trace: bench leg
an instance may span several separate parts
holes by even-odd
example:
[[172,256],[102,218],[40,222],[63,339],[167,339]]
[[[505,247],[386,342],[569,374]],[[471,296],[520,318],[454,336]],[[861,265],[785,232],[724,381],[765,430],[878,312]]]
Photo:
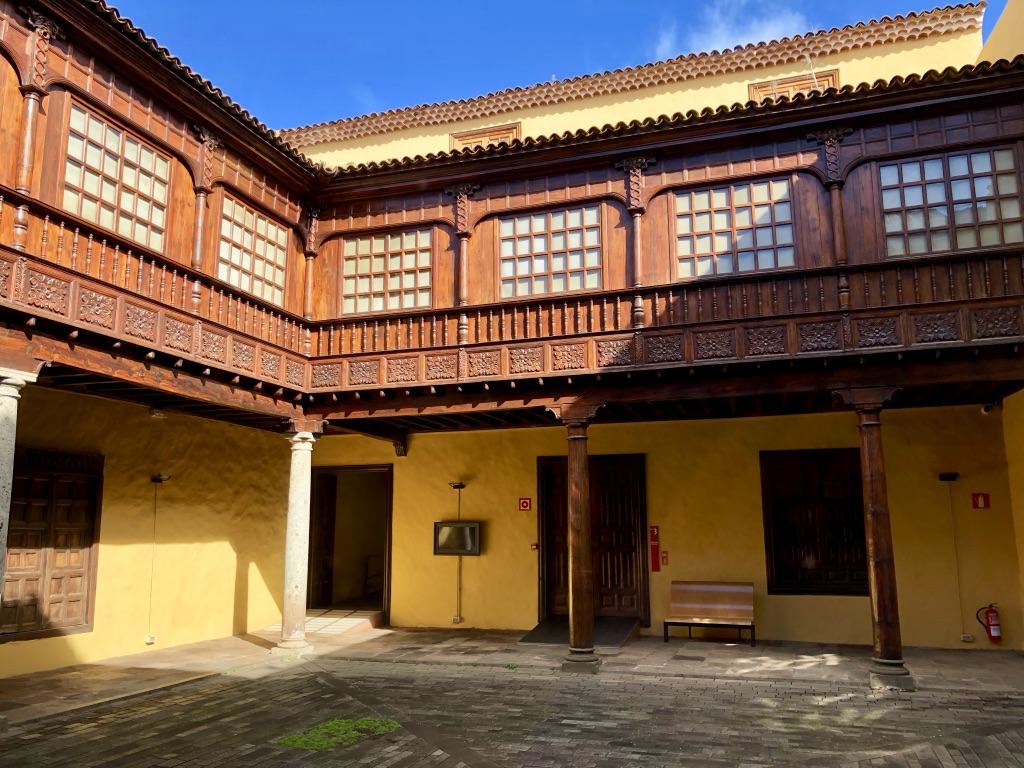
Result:
[[751,625],[750,629],[751,647],[756,647],[756,640],[755,629],[753,625]]
[[668,622],[664,622],[664,642],[668,643],[668,629],[669,627]]

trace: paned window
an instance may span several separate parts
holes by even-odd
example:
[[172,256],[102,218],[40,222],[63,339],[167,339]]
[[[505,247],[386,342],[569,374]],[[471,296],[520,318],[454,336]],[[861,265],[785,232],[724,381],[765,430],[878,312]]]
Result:
[[351,313],[406,309],[431,306],[431,294],[432,232],[430,228],[383,235],[368,235],[345,240],[342,291],[342,313]]
[[827,449],[823,450],[766,451],[760,454],[768,585],[769,594],[811,594],[866,595],[868,591],[867,561],[860,459],[858,449]]
[[64,209],[151,249],[162,253],[164,247],[170,166],[168,158],[121,130],[76,105],[72,105],[69,130],[62,202]]
[[794,235],[790,183],[786,178],[751,182],[704,190],[675,193],[675,220],[677,268],[676,277],[680,279],[795,266]]
[[892,256],[917,255],[960,249],[997,246],[1024,242],[1024,228],[1013,151],[1009,149],[995,149],[880,165],[879,170],[887,255]]
[[288,230],[284,228],[251,208],[225,195],[223,205],[218,262],[218,278],[261,299],[282,305],[284,300],[285,276],[287,256]]
[[8,538],[7,566],[0,609],[0,639],[21,639],[25,633],[59,633],[88,627],[91,623],[91,606],[95,585],[94,543],[98,526],[103,457],[18,448],[14,462],[9,531],[2,531]]
[[601,289],[602,283],[602,266],[600,206],[595,205],[499,219],[500,257],[500,297],[505,298],[583,290]]

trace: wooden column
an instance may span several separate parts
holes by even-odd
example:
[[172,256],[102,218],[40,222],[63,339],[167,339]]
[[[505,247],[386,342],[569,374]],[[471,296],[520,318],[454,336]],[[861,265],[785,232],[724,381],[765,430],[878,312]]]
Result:
[[[315,260],[318,254],[318,236],[319,216],[322,209],[312,206],[308,206],[306,242],[304,250],[305,264],[303,302],[303,316],[308,322],[313,320],[313,289]],[[304,350],[307,355],[311,353],[311,333],[308,324],[305,329],[303,341]]]
[[643,285],[642,217],[646,207],[643,198],[643,189],[644,185],[643,172],[654,160],[642,157],[635,157],[615,164],[616,168],[625,171],[628,175],[627,190],[628,206],[633,219],[633,258],[632,281],[635,290],[632,311],[632,323],[634,330],[645,327],[645,316],[642,296],[639,290]]
[[13,473],[16,441],[18,406],[20,392],[25,385],[36,380],[36,374],[4,368],[0,368],[0,594],[3,590],[9,530],[9,518],[13,484]]
[[839,391],[840,396],[856,410],[859,429],[869,587],[872,618],[874,656],[870,675],[872,687],[913,690],[913,680],[903,662],[896,579],[889,513],[880,416],[884,405],[898,389],[889,387]]
[[[22,126],[15,178],[15,190],[26,195],[33,193],[31,188],[36,150],[37,122],[43,99],[47,77],[47,62],[49,46],[52,39],[59,39],[62,35],[60,28],[50,19],[34,10],[29,9],[25,11],[27,26],[34,31],[33,67],[31,73],[31,81],[21,86],[22,101]],[[28,205],[20,205],[16,210],[13,225],[13,248],[22,252],[26,249],[29,217]]]
[[594,652],[594,589],[589,470],[587,443],[587,429],[600,404],[574,404],[558,406],[553,409],[567,428],[568,499],[567,522],[569,594],[569,653],[563,664],[563,670],[577,672],[596,672],[601,662]]
[[460,310],[457,329],[457,343],[462,346],[469,342],[469,323],[467,310],[468,302],[468,240],[471,234],[468,217],[468,199],[481,187],[477,184],[461,183],[447,189],[445,193],[454,198],[456,231],[459,239],[459,247],[457,267],[456,302]]
[[213,170],[213,157],[215,149],[221,146],[220,140],[208,130],[199,126],[195,129],[200,141],[201,160],[200,167],[201,176],[194,190],[196,195],[194,237],[191,267],[195,275],[192,288],[192,314],[200,314],[202,284],[199,278],[204,266],[203,246],[206,226],[205,218],[211,186]]

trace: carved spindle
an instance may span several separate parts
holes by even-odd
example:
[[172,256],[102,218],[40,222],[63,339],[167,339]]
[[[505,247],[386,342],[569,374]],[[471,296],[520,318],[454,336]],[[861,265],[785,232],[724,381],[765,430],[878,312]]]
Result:
[[915,304],[920,302],[920,293],[919,270],[918,266],[916,264],[913,268],[913,278],[914,300]]
[[479,309],[476,314],[476,320],[475,333],[474,335],[476,343],[480,343],[482,340],[481,336],[482,324],[482,313]]
[[660,298],[659,294],[656,290],[653,294],[652,302],[651,321],[651,326],[658,327],[660,324]]
[[772,295],[772,315],[774,316],[778,315],[778,300],[777,281],[773,279],[771,283]]
[[530,305],[523,308],[524,338],[529,339],[532,337],[532,313]]
[[711,286],[710,290],[712,299],[712,319],[717,321],[718,317],[718,290],[716,286]]
[[621,330],[621,301],[617,299],[614,305],[614,315],[613,319],[614,323],[614,330]]
[[149,264],[149,275],[147,295],[151,300],[154,295],[155,272],[156,266],[155,262],[151,260]]
[[511,311],[511,317],[510,319],[512,335],[512,339],[514,340],[518,338],[518,311],[514,306]]
[[787,278],[786,281],[787,303],[788,313],[793,315],[794,311],[793,284],[792,278]]
[[946,264],[948,283],[948,301],[955,301],[956,297],[954,267],[952,263],[948,262]]
[[170,288],[170,299],[169,303],[172,308],[175,304],[175,300],[177,288],[178,280],[178,274],[176,269],[172,269],[172,276]]
[[697,297],[697,322],[703,322],[703,289],[699,287],[696,289]]
[[931,295],[930,300],[932,301],[938,301],[937,290],[937,281],[935,265],[933,264],[929,266],[930,278]]
[[135,292],[140,295],[142,294],[144,279],[145,259],[144,254],[140,256],[138,266]]
[[1005,255],[1002,258],[1002,276],[1003,280],[1002,295],[1009,295],[1010,291],[1008,261]]
[[57,247],[57,265],[61,264],[61,258],[64,245],[65,227],[65,223],[61,221],[58,232]]
[[758,313],[758,317],[764,317],[763,298],[763,286],[760,282],[757,285],[757,295]]
[[676,323],[676,316],[675,311],[676,297],[674,291],[670,289],[668,296],[668,321],[670,326],[674,326]]
[[862,275],[863,283],[864,303],[865,307],[869,307],[871,303],[870,300],[870,274],[865,270]]
[[379,330],[380,328],[378,320],[375,320],[373,327],[373,337],[372,341],[373,345],[373,350],[374,352],[378,351],[379,345]]
[[748,305],[747,286],[745,282],[741,288],[741,305],[742,317],[744,318],[748,317]]
[[40,252],[45,259],[48,240],[48,230],[50,217],[48,213],[44,218],[41,236],[41,245]]
[[262,308],[254,306],[254,319],[257,314],[259,318],[258,337],[264,340],[268,340],[267,336],[268,332],[267,314],[265,310]]
[[974,298],[973,273],[971,260],[967,260],[965,263],[967,287],[967,297],[969,300]]
[[180,287],[179,300],[179,309],[185,310],[186,289],[188,282],[188,275],[183,273]]
[[726,296],[726,318],[730,320],[733,319],[733,286],[725,286]]
[[77,262],[79,246],[80,231],[78,227],[76,227],[74,233],[72,244],[71,259],[71,270],[77,270]]
[[159,301],[163,303],[165,298],[166,292],[166,286],[167,270],[166,265],[161,265],[161,273],[159,289]]
[[448,346],[449,342],[449,318],[446,313],[442,318],[442,346]]
[[898,266],[896,270],[897,290],[897,306],[903,306],[903,289],[902,268]]
[[983,262],[984,290],[984,297],[991,297],[990,268],[988,259],[986,258]]
[[602,296],[601,303],[601,331],[607,331],[607,298]]
[[500,311],[499,326],[499,333],[500,339],[498,340],[504,341],[506,337],[506,323],[505,310],[503,306]]
[[[249,333],[249,303],[247,299],[242,310],[242,329],[244,333]],[[241,299],[236,297],[236,306],[241,303]]]
[[561,331],[561,335],[568,335],[569,321],[569,306],[567,301],[563,301],[562,304]]
[[880,305],[884,307],[887,306],[886,285],[886,273],[883,271],[878,272],[880,288]]
[[581,333],[580,319],[581,305],[579,300],[576,300],[575,311],[574,323],[575,333],[577,334]]
[[489,309],[488,312],[487,339],[488,342],[492,342],[494,339],[493,327],[494,321],[494,314],[493,309]]
[[[120,245],[115,245],[112,262],[110,277],[109,283],[116,285],[119,270],[120,252]],[[101,265],[101,271],[100,278],[103,279],[103,270]]]
[[421,316],[418,321],[419,333],[419,348],[425,348],[426,323],[425,319]]
[[124,277],[122,286],[127,290],[130,283],[131,267],[133,260],[133,254],[130,248],[126,255]]
[[819,290],[819,310],[824,312],[826,308],[825,303],[826,300],[825,295],[825,289],[824,280],[820,274],[818,278]]
[[[224,297],[223,290],[221,289],[217,298],[217,306],[216,315],[218,323],[224,325]],[[210,294],[211,308],[211,318],[213,315],[213,299],[217,291],[211,286]]]

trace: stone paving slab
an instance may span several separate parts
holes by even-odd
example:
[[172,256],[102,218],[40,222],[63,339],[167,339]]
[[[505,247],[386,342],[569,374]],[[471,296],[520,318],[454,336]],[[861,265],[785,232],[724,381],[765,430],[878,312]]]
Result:
[[[425,663],[390,663],[325,656],[269,670],[257,679],[226,673],[147,694],[12,726],[0,741],[0,766],[428,766],[520,766],[527,768],[554,766],[878,766],[987,766],[995,768],[1024,767],[1024,690],[928,690],[911,693],[874,692],[839,681],[718,679],[605,671],[598,675],[580,675],[536,667]],[[323,753],[291,749],[274,743],[280,738],[333,718],[386,717],[399,721],[401,729]]]

